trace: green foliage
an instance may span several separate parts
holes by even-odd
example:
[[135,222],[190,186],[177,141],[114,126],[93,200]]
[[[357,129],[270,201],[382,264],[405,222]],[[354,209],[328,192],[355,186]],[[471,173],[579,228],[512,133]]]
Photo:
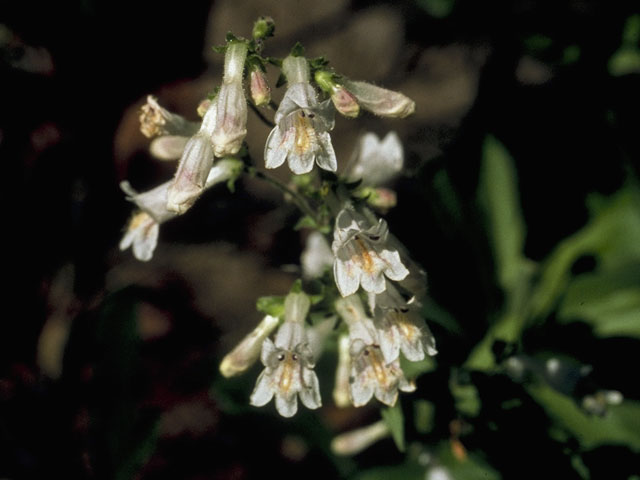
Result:
[[282,317],[284,314],[284,296],[264,296],[257,299],[256,306],[257,310],[268,315],[276,317]]
[[381,415],[388,427],[392,435],[392,437],[399,451],[404,452],[406,447],[405,445],[404,424],[404,417],[400,403],[396,401],[396,404],[392,407],[383,408],[381,411]]

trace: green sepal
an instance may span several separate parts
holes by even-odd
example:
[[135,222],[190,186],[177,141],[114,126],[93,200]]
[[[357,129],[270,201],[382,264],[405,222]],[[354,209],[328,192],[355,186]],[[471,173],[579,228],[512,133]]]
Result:
[[285,296],[264,296],[258,298],[256,302],[256,306],[257,310],[268,315],[276,317],[282,317],[284,314],[284,304]]

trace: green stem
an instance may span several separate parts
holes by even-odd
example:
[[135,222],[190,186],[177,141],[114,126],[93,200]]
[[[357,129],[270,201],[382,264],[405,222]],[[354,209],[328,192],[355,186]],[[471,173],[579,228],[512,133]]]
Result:
[[264,180],[274,186],[283,193],[289,195],[298,208],[306,215],[310,217],[319,225],[319,221],[316,212],[311,207],[304,197],[303,197],[298,193],[291,189],[286,185],[275,178],[270,176],[263,172],[258,170],[254,167],[246,167],[248,173],[257,178]]
[[270,120],[263,115],[260,111],[252,102],[248,101],[247,102],[248,104],[251,109],[257,116],[262,122],[271,128],[275,128],[275,123]]

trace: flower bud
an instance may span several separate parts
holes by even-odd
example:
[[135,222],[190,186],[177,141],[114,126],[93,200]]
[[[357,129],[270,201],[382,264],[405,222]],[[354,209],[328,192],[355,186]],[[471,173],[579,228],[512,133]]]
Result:
[[331,443],[331,450],[338,455],[355,455],[364,450],[376,442],[391,435],[388,425],[383,419],[374,424],[347,432],[339,435],[334,438]]
[[264,341],[278,325],[279,321],[277,317],[267,315],[250,334],[249,334],[228,354],[223,359],[219,368],[223,376],[228,378],[239,374],[251,367],[259,357],[262,347]]
[[310,300],[308,296],[302,292],[298,293],[291,292],[286,296],[284,305],[285,309],[284,317],[286,322],[294,322],[303,323],[309,311],[310,305]]
[[401,93],[385,89],[365,82],[357,81],[351,81],[344,79],[344,86],[355,96],[359,104],[362,108],[382,117],[403,118],[415,112],[415,102]]
[[336,85],[331,92],[331,99],[337,111],[343,115],[350,118],[354,118],[358,116],[360,112],[360,107],[355,96],[342,85]]
[[264,16],[257,19],[253,27],[252,33],[252,37],[257,41],[272,36],[275,29],[275,25],[274,20],[270,17]]
[[250,89],[252,100],[256,106],[261,106],[268,105],[271,99],[271,91],[266,79],[265,74],[259,68],[255,68],[251,71],[250,78]]

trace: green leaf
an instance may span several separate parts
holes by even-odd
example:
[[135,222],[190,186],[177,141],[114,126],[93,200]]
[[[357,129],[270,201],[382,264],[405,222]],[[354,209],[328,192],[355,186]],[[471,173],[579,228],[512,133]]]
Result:
[[400,361],[402,370],[408,379],[414,379],[421,375],[421,374],[433,371],[436,369],[436,362],[434,357],[426,356],[423,360],[415,362],[408,361],[404,356],[400,356]]
[[304,56],[305,52],[304,48],[300,42],[296,42],[296,43],[292,48],[290,52],[290,55],[296,57]]
[[419,399],[414,402],[414,422],[417,433],[425,434],[429,433],[433,429],[434,423],[435,407],[430,401]]
[[541,404],[549,416],[563,428],[573,435],[585,449],[589,449],[608,444],[617,445],[625,445],[640,453],[640,401],[625,400],[621,405],[609,406],[605,417],[590,416],[578,407],[572,399],[558,392],[543,384],[532,384],[527,387],[529,392],[536,401]]
[[473,453],[468,454],[465,459],[459,459],[454,456],[449,442],[443,442],[438,450],[438,462],[447,469],[450,477],[457,480],[500,480],[501,476],[497,471],[483,460],[480,456]]
[[591,273],[579,275],[570,284],[563,299],[558,312],[558,319],[562,321],[582,320],[592,325],[596,334],[601,337],[614,336],[628,336],[640,338],[640,262],[631,262],[628,264],[609,271]]
[[405,449],[404,426],[404,416],[399,401],[395,405],[395,406],[382,409],[381,412],[381,416],[386,423],[392,435],[392,437],[399,451],[404,453]]
[[480,173],[479,190],[480,203],[484,208],[489,236],[493,249],[500,285],[507,291],[513,289],[520,276],[523,262],[527,259],[523,258],[523,250],[525,238],[525,224],[520,211],[516,172],[511,157],[503,145],[495,137],[488,135],[485,140],[483,147],[483,159]]
[[355,480],[424,480],[425,476],[425,469],[424,467],[412,462],[408,462],[400,465],[374,468],[361,472],[354,477]]
[[491,350],[493,343],[497,340],[513,343],[518,341],[526,322],[532,277],[535,271],[535,264],[525,257],[523,253],[525,238],[525,224],[520,210],[516,174],[512,159],[503,145],[495,137],[488,135],[483,146],[483,158],[479,183],[479,202],[483,207],[486,219],[488,234],[492,247],[497,273],[498,282],[505,292],[505,306],[495,319],[485,338],[474,348],[465,365],[468,369],[487,370],[493,368],[495,363]]
[[444,18],[450,15],[453,9],[455,4],[455,0],[418,0],[418,5],[424,9],[428,14],[434,17],[439,19]]
[[307,215],[301,217],[293,227],[295,231],[305,228],[318,229],[319,227],[316,221],[311,216]]
[[635,183],[630,183],[609,198],[598,196],[591,196],[588,202],[591,212],[591,218],[588,224],[579,231],[559,244],[545,262],[543,266],[541,277],[533,293],[531,301],[531,314],[535,317],[545,317],[555,307],[571,281],[571,267],[578,258],[585,255],[594,255],[597,260],[597,273],[613,271],[631,263],[640,261],[640,191]]
[[454,374],[449,384],[450,390],[455,402],[455,407],[457,411],[468,417],[475,417],[479,414],[481,407],[481,403],[479,397],[477,388],[472,383],[464,384],[458,383]]
[[263,313],[276,317],[282,317],[284,314],[284,296],[264,296],[257,299],[256,306],[257,310]]

